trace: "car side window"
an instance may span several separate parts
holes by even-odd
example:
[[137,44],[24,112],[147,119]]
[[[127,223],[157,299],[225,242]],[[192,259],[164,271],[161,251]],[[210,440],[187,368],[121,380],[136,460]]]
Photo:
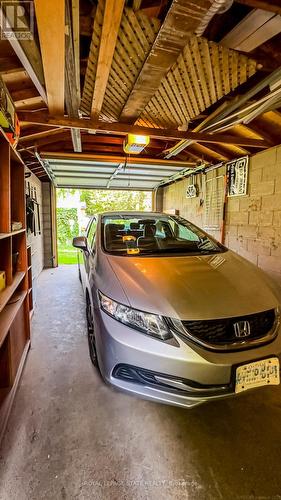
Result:
[[93,250],[95,239],[97,224],[96,218],[93,218],[92,220],[87,234],[88,246],[90,250]]

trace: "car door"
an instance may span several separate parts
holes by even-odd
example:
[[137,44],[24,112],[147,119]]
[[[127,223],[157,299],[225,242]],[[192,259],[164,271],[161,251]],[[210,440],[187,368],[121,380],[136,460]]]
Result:
[[96,241],[97,221],[97,217],[93,217],[90,223],[88,228],[86,237],[87,237],[88,252],[84,252],[84,259],[85,269],[89,284],[92,290],[95,269]]

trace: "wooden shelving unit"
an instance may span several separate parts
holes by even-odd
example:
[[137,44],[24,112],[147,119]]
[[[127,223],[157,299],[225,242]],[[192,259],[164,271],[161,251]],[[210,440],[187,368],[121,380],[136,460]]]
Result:
[[[3,434],[8,417],[30,344],[30,336],[28,278],[28,265],[27,261],[25,200],[24,179],[24,165],[21,159],[11,146],[0,130],[0,271],[5,271],[6,285],[0,292],[0,440]],[[12,232],[12,222],[18,222],[22,223],[22,228]]]
[[28,279],[28,297],[29,307],[30,317],[32,317],[34,311],[33,294],[33,282],[32,263],[32,250],[30,244],[27,248],[27,261],[28,269],[27,267]]

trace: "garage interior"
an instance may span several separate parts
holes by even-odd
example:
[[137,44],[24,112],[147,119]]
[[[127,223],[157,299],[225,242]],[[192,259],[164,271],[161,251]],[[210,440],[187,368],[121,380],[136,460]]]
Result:
[[[277,0],[71,0],[15,2],[1,2],[0,73],[1,77],[0,198],[0,499],[75,498],[212,498],[277,498],[280,493],[280,387],[201,406],[191,411],[150,403],[118,392],[103,384],[88,359],[84,301],[76,267],[57,267],[56,189],[147,190],[153,193],[153,209],[187,218],[243,257],[256,264],[281,286],[281,8]],[[129,134],[150,138],[139,155],[124,149]],[[232,171],[242,170],[241,182],[231,193]],[[33,205],[34,217],[30,225],[26,210],[27,201]]]

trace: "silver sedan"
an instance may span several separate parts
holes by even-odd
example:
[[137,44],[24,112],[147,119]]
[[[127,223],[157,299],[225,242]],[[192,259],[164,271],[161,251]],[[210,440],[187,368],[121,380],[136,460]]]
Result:
[[196,226],[181,217],[151,212],[107,212],[91,219],[86,236],[74,238],[73,245],[79,249],[79,272],[86,298],[89,349],[92,362],[96,365],[105,381],[123,390],[152,400],[184,407],[192,407],[206,401],[237,394],[244,391],[268,385],[278,385],[280,381],[279,356],[281,352],[281,344],[278,291],[266,275],[258,268],[222,245]]

